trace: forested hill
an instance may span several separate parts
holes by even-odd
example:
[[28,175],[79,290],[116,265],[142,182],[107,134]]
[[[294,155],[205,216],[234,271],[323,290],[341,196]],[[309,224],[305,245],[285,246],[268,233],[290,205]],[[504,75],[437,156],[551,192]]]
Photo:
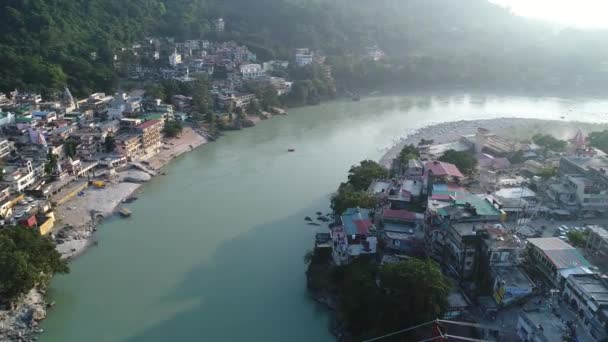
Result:
[[[321,50],[329,56],[339,83],[348,89],[362,84],[396,84],[465,85],[495,87],[536,87],[565,86],[596,87],[608,85],[608,33],[571,30],[558,31],[546,25],[514,16],[506,10],[481,0],[143,0],[3,0],[0,11],[0,92],[16,88],[47,91],[60,88],[67,83],[78,94],[99,90],[111,91],[118,77],[112,66],[112,56],[117,49],[146,35],[174,36],[177,40],[189,38],[232,39],[249,46],[263,59],[289,57],[293,47],[310,47]],[[388,53],[390,59],[380,66],[366,63],[357,58],[366,46],[377,44]],[[210,22],[216,17],[225,17],[228,31],[219,37],[212,32]]]

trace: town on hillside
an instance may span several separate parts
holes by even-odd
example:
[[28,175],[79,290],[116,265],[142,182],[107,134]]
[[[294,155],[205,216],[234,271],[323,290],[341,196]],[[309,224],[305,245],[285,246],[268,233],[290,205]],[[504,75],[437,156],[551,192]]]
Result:
[[424,140],[417,146],[406,146],[398,157],[393,160],[388,177],[374,179],[364,192],[374,199],[372,207],[352,207],[337,213],[335,221],[329,224],[330,233],[316,233],[315,252],[325,251],[331,267],[348,265],[364,257],[379,265],[385,265],[415,258],[429,258],[437,262],[452,285],[444,316],[437,319],[474,323],[476,328],[461,335],[475,340],[568,341],[605,341],[608,318],[608,234],[605,217],[608,210],[608,158],[604,152],[589,145],[587,137],[580,131],[567,142],[539,133],[531,141],[521,142],[498,135],[480,127],[476,133],[445,144]]
[[[115,177],[123,171],[133,169],[155,176],[160,167],[184,151],[177,148],[179,137],[190,149],[218,136],[218,131],[251,126],[259,120],[286,113],[284,102],[277,99],[290,95],[294,82],[289,80],[288,70],[303,70],[309,67],[335,87],[330,69],[321,53],[304,48],[294,50],[291,61],[277,60],[261,61],[246,47],[231,41],[213,42],[206,40],[189,40],[177,43],[174,38],[149,38],[142,42],[119,50],[114,57],[115,67],[126,72],[129,80],[140,85],[130,91],[111,94],[96,92],[84,98],[76,98],[66,86],[62,92],[43,97],[40,93],[17,90],[0,95],[0,157],[2,161],[2,174],[0,194],[0,226],[22,226],[39,231],[42,236],[54,235],[68,224],[54,214],[55,208],[78,196],[84,196],[86,189],[102,190],[115,182],[142,182],[146,177]],[[384,53],[375,46],[365,50],[365,55],[374,60],[382,58]],[[214,23],[216,31],[223,32],[226,22],[218,18]],[[57,241],[61,244],[66,238],[61,232]],[[77,216],[76,211],[61,216]]]

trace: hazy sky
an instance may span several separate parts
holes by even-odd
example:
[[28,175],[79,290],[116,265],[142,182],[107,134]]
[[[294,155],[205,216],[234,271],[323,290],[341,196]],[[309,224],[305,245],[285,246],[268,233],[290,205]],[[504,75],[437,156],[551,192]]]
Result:
[[557,22],[570,25],[584,27],[608,27],[608,0],[489,0],[492,2],[510,7],[518,15]]

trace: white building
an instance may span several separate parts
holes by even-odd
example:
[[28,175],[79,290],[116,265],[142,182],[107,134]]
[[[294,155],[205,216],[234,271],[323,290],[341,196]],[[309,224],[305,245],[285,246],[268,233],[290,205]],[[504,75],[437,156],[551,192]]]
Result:
[[303,66],[308,65],[312,63],[314,58],[314,54],[307,48],[299,48],[301,49],[296,49],[295,56],[295,61],[297,66]]
[[5,173],[4,183],[11,187],[12,191],[21,192],[36,181],[35,174],[31,162],[28,160],[24,168],[15,168]]
[[169,57],[169,63],[172,67],[176,67],[178,65],[182,63],[182,58],[181,54],[178,54],[176,49]]
[[222,19],[224,18],[219,18],[214,21],[214,24],[216,32],[224,32],[225,30],[225,21]]
[[3,138],[1,139],[0,140],[0,158],[4,158],[8,156],[13,148],[12,143],[10,143],[7,139]]
[[10,124],[15,122],[15,114],[14,114],[10,112],[2,112],[0,109],[0,126],[2,126]]
[[374,46],[372,47],[367,47],[366,50],[366,55],[370,60],[375,61],[379,61],[383,59],[384,59],[385,55],[384,51],[382,51],[378,46]]
[[293,82],[286,81],[286,80],[282,78],[272,77],[270,79],[270,84],[274,87],[277,92],[277,95],[281,96],[282,95],[290,92],[293,84]]
[[257,79],[263,77],[265,74],[260,64],[245,64],[240,66],[240,71],[242,75],[243,79],[249,80],[253,79]]

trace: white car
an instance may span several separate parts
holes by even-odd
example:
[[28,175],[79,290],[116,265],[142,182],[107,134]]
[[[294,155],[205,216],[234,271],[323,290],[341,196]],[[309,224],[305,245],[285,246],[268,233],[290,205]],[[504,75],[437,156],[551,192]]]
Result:
[[24,213],[26,212],[22,211],[16,214],[15,215],[14,217],[16,218],[20,218],[26,214]]
[[26,197],[25,200],[26,202],[30,203],[34,201],[35,200],[31,197]]
[[20,200],[18,203],[21,205],[25,205],[28,203],[24,200]]

